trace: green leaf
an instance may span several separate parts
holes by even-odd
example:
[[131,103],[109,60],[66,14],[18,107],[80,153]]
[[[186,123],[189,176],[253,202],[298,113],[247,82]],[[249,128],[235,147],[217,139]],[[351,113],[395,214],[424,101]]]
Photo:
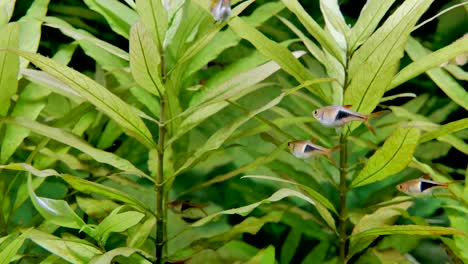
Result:
[[419,143],[423,143],[442,136],[454,133],[455,132],[468,128],[468,118],[463,118],[465,119],[462,119],[445,124],[430,132],[428,132],[422,135],[419,140]]
[[431,69],[439,67],[443,63],[461,54],[468,52],[468,38],[462,38],[434,52],[430,53],[416,40],[414,38],[410,38],[406,48],[407,51],[410,55],[414,62],[402,69],[393,79],[391,85],[388,90],[392,89],[409,80]]
[[330,246],[330,244],[327,240],[323,240],[308,253],[304,258],[301,264],[316,263],[323,263],[327,255],[327,252]]
[[144,177],[152,179],[147,175],[132,164],[127,160],[120,157],[112,153],[108,152],[92,147],[89,143],[74,135],[61,129],[47,126],[32,120],[28,120],[23,118],[18,117],[16,118],[4,118],[0,120],[7,123],[21,126],[41,135],[52,139],[80,150],[94,158],[96,161],[108,164],[123,171]]
[[39,213],[48,221],[57,225],[65,227],[77,229],[81,229],[85,224],[85,223],[71,208],[66,201],[62,200],[56,200],[37,196],[34,191],[31,181],[31,177],[29,174],[28,179],[28,187],[29,195],[34,206]]
[[[11,241],[7,240],[8,242],[7,246],[3,248],[0,252],[0,264],[6,264],[11,263],[16,255],[23,244],[25,239],[26,239],[26,235],[28,231],[25,231],[23,234],[13,239],[15,240]],[[1,245],[3,241],[0,240]],[[9,237],[4,237],[7,238]]]
[[351,30],[349,38],[349,49],[352,54],[362,43],[364,43],[368,39],[377,27],[384,16],[396,0],[381,1],[379,0],[367,0],[366,3],[360,13],[357,21]]
[[[39,0],[37,1],[33,1],[26,14],[18,21],[20,22],[19,49],[22,50],[32,52],[36,52],[39,46],[41,36],[41,32],[42,20],[45,16],[47,12],[47,8],[50,0]],[[29,62],[22,58],[20,60],[20,68],[26,68]]]
[[[363,232],[370,229],[381,227],[389,226],[394,224],[394,223],[401,214],[401,210],[406,210],[414,203],[410,202],[403,202],[397,204],[381,207],[371,214],[366,215],[362,217],[359,221],[354,227],[352,234]],[[355,254],[367,248],[378,236],[370,236],[358,239],[351,237],[350,241],[349,252],[347,258],[349,259]]]
[[287,180],[275,177],[258,175],[248,175],[240,177],[242,178],[246,178],[263,179],[272,181],[283,182],[291,184],[296,185],[303,189],[310,197],[311,198],[320,203],[328,209],[335,213],[337,215],[339,214],[338,213],[333,205],[328,199],[318,192],[311,188],[302,184]]
[[97,226],[95,230],[98,238],[98,243],[103,246],[105,245],[110,233],[115,232],[122,232],[135,225],[144,217],[144,214],[134,211],[130,211],[119,213],[122,207],[118,207]]
[[359,174],[352,182],[351,188],[354,188],[382,180],[401,171],[411,162],[412,156],[419,138],[419,130],[415,128],[399,128],[387,139],[382,147],[375,152],[373,156],[371,156],[363,170]]
[[89,181],[70,175],[65,174],[60,176],[64,180],[69,184],[76,190],[85,193],[94,193],[103,195],[111,199],[118,201],[123,202],[133,207],[142,211],[148,211],[148,207],[137,200],[133,198],[127,194],[119,190],[97,183]]
[[314,79],[310,72],[294,57],[288,49],[269,39],[259,31],[245,22],[242,18],[236,17],[229,21],[230,27],[236,34],[252,43],[262,54],[278,63],[282,69],[293,76],[298,82],[302,82]]
[[158,51],[158,54],[164,54],[162,49],[165,38],[166,33],[168,26],[168,16],[166,8],[163,5],[162,0],[136,0],[136,7],[137,11],[140,16],[142,23],[151,36]]
[[161,61],[160,54],[151,37],[142,24],[139,22],[132,26],[130,38],[130,66],[132,74],[135,79],[140,86],[149,92],[159,97],[163,94],[165,89],[160,75],[161,69]]
[[152,230],[156,223],[156,218],[154,217],[149,217],[146,221],[136,227],[134,231],[129,230],[129,234],[127,240],[127,245],[131,247],[140,248],[146,241],[151,234]]
[[317,41],[323,48],[331,53],[334,57],[338,59],[343,66],[344,64],[345,58],[343,55],[343,53],[330,35],[320,27],[318,23],[313,20],[299,3],[297,0],[282,0],[282,1],[288,9],[296,15],[302,24],[306,29]]
[[290,263],[296,252],[296,250],[299,246],[300,240],[301,240],[302,232],[299,227],[291,227],[291,229],[285,239],[281,249],[280,258],[280,262],[281,264],[285,264]]
[[[104,264],[113,263],[113,259],[118,256],[122,256],[129,257],[133,254],[137,253],[142,255],[150,259],[154,259],[151,256],[142,250],[134,248],[124,247],[119,247],[106,252],[104,254],[93,257],[89,263],[92,264]],[[151,262],[145,259],[143,261],[138,263],[145,264],[149,264],[153,262]]]
[[17,55],[7,52],[5,52],[4,48],[17,48],[19,44],[19,23],[11,23],[0,29],[0,49],[0,116],[5,116],[8,112],[10,105],[10,98],[16,93],[18,84],[19,59]]
[[[426,72],[428,75],[447,96],[455,102],[464,108],[468,110],[468,92],[455,80],[446,72],[443,69],[430,67],[434,69],[427,69],[423,68],[420,70],[427,70]],[[426,56],[430,56],[429,53],[419,42],[412,38],[410,38],[406,48],[407,53],[413,61],[423,60],[423,62],[428,63]],[[457,51],[466,50],[468,45],[466,44],[461,48],[457,45]],[[468,43],[468,38],[464,38],[461,40],[454,43]],[[444,53],[449,51],[443,50]],[[418,67],[419,63],[414,67]]]
[[[371,113],[378,104],[386,89],[389,85],[403,55],[404,47],[413,27],[417,21],[430,5],[433,0],[407,0],[397,9],[375,33],[355,52],[350,61],[349,68],[349,85],[345,92],[344,99],[344,105],[353,105],[353,110],[366,114]],[[355,128],[360,124],[351,124],[351,130]]]
[[393,225],[395,226],[390,226],[374,228],[361,232],[353,234],[350,238],[356,239],[371,236],[400,234],[417,235],[431,236],[448,235],[462,235],[467,236],[467,234],[460,230],[454,228],[433,226],[408,225]]
[[191,226],[196,227],[201,226],[217,218],[222,215],[238,214],[244,216],[248,214],[256,208],[261,205],[265,203],[275,202],[291,196],[297,197],[315,206],[315,202],[311,199],[303,194],[297,191],[290,189],[284,188],[277,191],[272,195],[270,197],[249,205],[237,208],[227,210],[216,213],[203,218],[192,224]]
[[153,140],[150,132],[141,119],[137,115],[131,107],[121,99],[85,75],[43,56],[20,51],[13,51],[26,58],[46,72],[68,85],[72,89],[78,93],[119,124],[126,133],[135,138],[148,148],[152,148],[156,145]]
[[246,262],[244,263],[249,264],[272,264],[276,263],[275,256],[275,250],[274,246],[270,245],[265,249],[260,250],[253,258]]
[[[30,119],[35,120],[47,103],[47,98],[51,91],[46,87],[34,83],[30,83],[25,86],[18,99],[11,113],[11,116],[21,116]],[[11,125],[6,125],[5,134],[2,146],[1,145],[0,163],[5,163],[13,154],[26,137],[28,136],[30,131],[27,129],[22,127]],[[58,52],[54,55],[53,59],[57,61],[64,62],[64,65],[68,63],[75,50],[76,45],[67,45],[60,48]]]
[[349,34],[350,29],[346,23],[342,14],[339,8],[338,1],[336,0],[331,1],[329,0],[320,0],[320,8],[325,21],[326,26],[326,30],[328,31],[342,51],[341,52],[340,57],[336,57],[338,60],[346,55],[347,47],[347,37]]
[[45,26],[46,26],[58,29],[64,34],[80,42],[81,45],[84,41],[102,49],[126,61],[130,60],[129,59],[129,54],[125,51],[116,46],[109,43],[101,40],[95,37],[88,32],[84,30],[76,29],[66,22],[56,17],[45,17],[44,20],[46,22]]
[[172,257],[169,259],[183,259],[195,255],[195,253],[207,248],[213,249],[217,249],[221,247],[227,243],[225,242],[235,239],[244,233],[255,234],[268,222],[278,223],[281,219],[283,215],[283,212],[273,211],[259,218],[253,217],[249,217],[240,223],[234,226],[229,228],[226,232],[211,237],[198,239],[190,243],[188,247],[178,252]]
[[14,9],[16,0],[6,0],[0,2],[0,27],[1,29],[4,25],[8,23],[8,22],[11,18],[13,14]]
[[106,20],[114,31],[120,35],[128,39],[129,35],[130,27],[137,21],[138,17],[135,11],[132,10],[132,9],[116,0],[83,0],[89,8],[104,16]]
[[99,219],[103,219],[110,214],[113,210],[120,205],[111,200],[105,199],[98,199],[76,196],[76,202],[79,207],[85,214],[89,216],[95,220]]
[[468,261],[468,251],[467,253],[466,249],[468,246],[468,237],[466,234],[468,234],[468,228],[466,216],[468,214],[462,214],[452,208],[447,208],[446,211],[452,227],[456,228],[461,231],[465,232],[465,234],[466,235],[454,235],[454,239],[455,245],[459,250],[460,254],[459,255],[465,262]]
[[72,263],[88,263],[94,257],[103,253],[94,246],[85,240],[72,239],[60,238],[38,230],[33,230],[29,231],[27,235],[32,241],[53,254],[60,257],[65,260]]

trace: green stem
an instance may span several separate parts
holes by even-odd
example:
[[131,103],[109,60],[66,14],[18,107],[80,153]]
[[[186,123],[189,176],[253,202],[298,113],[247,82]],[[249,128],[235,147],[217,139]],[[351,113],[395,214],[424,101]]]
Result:
[[159,127],[158,154],[158,168],[156,176],[156,183],[155,187],[156,195],[156,257],[156,264],[163,264],[163,258],[166,228],[165,222],[166,211],[165,213],[166,208],[164,205],[164,185],[161,184],[164,182],[163,168],[164,160],[164,142],[165,134],[166,130],[164,124],[166,105],[165,98],[163,95],[160,99],[160,104],[161,124]]
[[347,190],[346,181],[347,167],[346,169],[347,161],[347,135],[343,132],[340,138],[340,143],[341,147],[340,152],[340,183],[339,187],[340,197],[339,225],[339,257],[340,261],[339,262],[344,264],[347,262],[346,255],[346,242],[347,238],[346,229],[346,198]]

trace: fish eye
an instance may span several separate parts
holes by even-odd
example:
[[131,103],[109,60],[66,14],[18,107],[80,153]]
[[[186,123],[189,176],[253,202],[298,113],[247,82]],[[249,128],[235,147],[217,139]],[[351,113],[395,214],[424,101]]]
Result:
[[314,110],[313,113],[313,115],[318,115],[318,110]]

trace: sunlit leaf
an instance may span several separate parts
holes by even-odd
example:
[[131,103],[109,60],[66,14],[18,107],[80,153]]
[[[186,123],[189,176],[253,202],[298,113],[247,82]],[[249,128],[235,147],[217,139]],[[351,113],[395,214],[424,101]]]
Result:
[[9,48],[17,48],[19,44],[19,23],[11,23],[0,29],[0,36],[3,36],[0,39],[0,108],[0,116],[5,116],[7,113],[10,106],[10,98],[17,92],[18,79],[17,77],[19,69],[19,60],[18,55],[7,52],[2,49]]
[[15,5],[16,0],[7,0],[5,1],[1,1],[0,4],[0,28],[4,26],[10,19],[12,17]]
[[351,30],[349,40],[349,50],[353,52],[363,43],[365,42],[378,26],[381,20],[396,0],[383,1],[377,0],[367,0],[366,3],[362,9],[358,19]]
[[134,173],[137,175],[144,177],[150,177],[137,168],[127,160],[120,157],[112,153],[101,150],[93,147],[78,137],[64,130],[44,125],[35,121],[29,120],[18,117],[16,118],[8,118],[0,119],[0,121],[21,126],[29,129],[34,132],[73,147],[80,150],[94,158],[96,161],[108,164],[128,173]]
[[141,22],[149,33],[153,40],[160,54],[162,54],[162,49],[165,38],[166,33],[168,26],[168,16],[166,8],[163,5],[162,0],[136,0],[136,7],[138,14],[141,18]]
[[[104,254],[93,257],[89,263],[92,264],[105,264],[112,263],[113,259],[118,256],[123,256],[128,257],[133,254],[141,254],[145,256],[146,257],[150,258],[150,255],[145,252],[142,250],[134,248],[124,247],[119,247],[106,252]],[[148,264],[153,263],[145,259],[142,259],[144,260],[138,263],[140,264]]]
[[134,231],[129,231],[129,235],[127,239],[127,245],[131,247],[139,248],[143,245],[150,235],[154,227],[156,222],[156,218],[154,217],[149,217],[146,221],[138,225],[137,226]]
[[227,210],[216,213],[203,218],[196,222],[191,225],[194,227],[201,226],[223,215],[238,214],[244,216],[248,214],[253,210],[264,203],[275,202],[291,196],[297,197],[315,206],[315,202],[308,197],[301,193],[297,191],[285,188],[279,190],[272,195],[270,197],[255,203],[245,206],[237,208]]
[[[353,105],[353,110],[366,114],[370,113],[374,110],[390,83],[403,55],[405,45],[413,27],[419,18],[426,10],[432,2],[432,0],[407,0],[396,10],[374,34],[355,52],[350,61],[348,76],[348,86],[345,92],[344,99],[344,105]],[[351,129],[356,128],[359,124],[351,124]]]
[[[10,241],[12,237],[4,237],[7,242],[8,240],[8,245],[1,250],[0,253],[0,264],[6,264],[11,263],[11,262],[16,255],[23,244],[25,239],[27,238],[26,235],[28,231],[25,231],[24,233]],[[0,240],[1,245],[3,241]]]
[[130,66],[132,74],[139,85],[152,94],[160,97],[164,92],[164,86],[162,82],[160,74],[161,62],[160,54],[157,49],[153,40],[142,24],[139,21],[132,26],[130,38]]
[[[366,215],[362,217],[359,221],[354,227],[352,234],[359,233],[371,229],[375,228],[388,226],[392,225],[401,214],[401,210],[406,210],[414,203],[410,202],[403,202],[393,205],[386,206],[378,209],[371,214]],[[351,238],[350,243],[348,256],[346,257],[351,258],[354,254],[358,253],[368,247],[378,236],[369,236],[359,239],[355,238]]]
[[353,181],[350,187],[354,188],[382,180],[402,170],[411,162],[412,156],[419,138],[419,130],[415,128],[399,128],[387,139],[382,147],[375,152],[373,156],[370,157],[365,167]]
[[438,67],[443,63],[461,54],[468,52],[468,38],[462,38],[445,47],[431,53],[427,52],[426,49],[413,38],[410,38],[406,48],[411,57],[413,58],[414,62],[402,69],[393,79],[391,85],[388,90],[392,89],[409,80],[431,69]]
[[95,230],[98,238],[98,243],[104,246],[111,232],[122,232],[135,225],[144,217],[144,214],[134,211],[130,211],[119,213],[121,207],[117,208],[109,215],[97,226]]
[[[418,72],[425,70],[428,75],[447,96],[455,102],[464,108],[468,110],[468,94],[466,90],[454,79],[446,72],[442,69],[438,68],[426,69],[425,64],[422,66],[414,66],[422,68]],[[420,59],[425,61],[427,60],[425,56],[430,56],[429,53],[419,42],[412,38],[410,38],[406,48],[408,54],[412,60],[416,61]],[[468,44],[468,38],[463,38],[465,39],[456,42],[452,45],[456,44],[458,48],[458,52],[460,52],[467,49]],[[442,56],[447,52],[451,52],[452,48],[443,51]],[[403,81],[408,77],[402,77]],[[465,45],[459,46],[460,43]],[[412,71],[411,68],[408,72]]]
[[57,225],[76,229],[80,229],[86,224],[71,208],[66,201],[62,200],[58,200],[41,197],[37,196],[34,191],[31,181],[31,176],[28,177],[29,195],[34,206],[43,217],[47,220]]
[[344,64],[345,59],[341,51],[338,46],[330,35],[324,30],[320,27],[318,23],[313,20],[313,19],[305,10],[299,3],[297,0],[282,0],[282,1],[288,9],[296,15],[302,24],[306,29],[318,42],[323,48],[327,50],[336,58],[343,64]]
[[60,257],[65,260],[72,263],[88,263],[94,257],[103,253],[100,250],[87,241],[85,240],[79,240],[63,239],[41,231],[37,230],[30,230],[27,235],[32,241],[53,254]]
[[85,4],[91,9],[104,16],[106,20],[114,31],[128,39],[131,25],[135,23],[138,17],[135,11],[120,2],[116,0],[84,0]]
[[341,55],[338,59],[346,55],[347,47],[347,37],[349,34],[350,29],[346,23],[342,14],[339,7],[337,0],[329,1],[331,0],[320,0],[320,8],[324,17],[326,25],[326,29],[334,39],[337,44],[342,50]]
[[267,264],[276,263],[275,256],[275,248],[271,245],[264,249],[260,250],[253,258],[246,262],[244,263],[249,264]]
[[459,131],[468,128],[468,118],[463,118],[465,119],[462,119],[445,124],[437,128],[436,130],[423,134],[420,139],[419,142],[420,143],[426,142],[439,137]]
[[361,232],[351,235],[351,238],[357,239],[366,237],[370,236],[383,235],[403,234],[414,235],[434,236],[445,235],[462,235],[466,236],[467,234],[460,230],[454,228],[446,227],[431,226],[409,225],[396,225],[392,226],[374,228]]
[[20,51],[14,51],[34,64],[66,84],[97,107],[120,125],[124,131],[138,140],[144,145],[150,148],[155,145],[150,132],[141,119],[136,114],[128,104],[118,97],[85,75],[43,56]]

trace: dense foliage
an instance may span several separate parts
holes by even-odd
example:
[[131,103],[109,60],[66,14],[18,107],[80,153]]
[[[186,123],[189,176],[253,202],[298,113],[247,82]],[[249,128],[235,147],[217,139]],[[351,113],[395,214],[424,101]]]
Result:
[[[402,263],[468,263],[468,187],[467,183],[468,93],[463,87],[468,79],[464,66],[468,52],[468,37],[463,38],[468,7],[463,1],[399,0],[336,1],[330,0],[232,1],[232,13],[213,17],[208,0],[66,0],[1,0],[0,11],[0,263]],[[313,117],[312,112],[326,105],[344,106],[365,115],[384,110],[385,114],[368,119],[376,134],[360,122],[351,122],[337,129],[327,127]],[[327,149],[309,158],[299,159],[288,150],[288,141],[308,140]],[[422,192],[399,185],[413,179],[441,186]]]

